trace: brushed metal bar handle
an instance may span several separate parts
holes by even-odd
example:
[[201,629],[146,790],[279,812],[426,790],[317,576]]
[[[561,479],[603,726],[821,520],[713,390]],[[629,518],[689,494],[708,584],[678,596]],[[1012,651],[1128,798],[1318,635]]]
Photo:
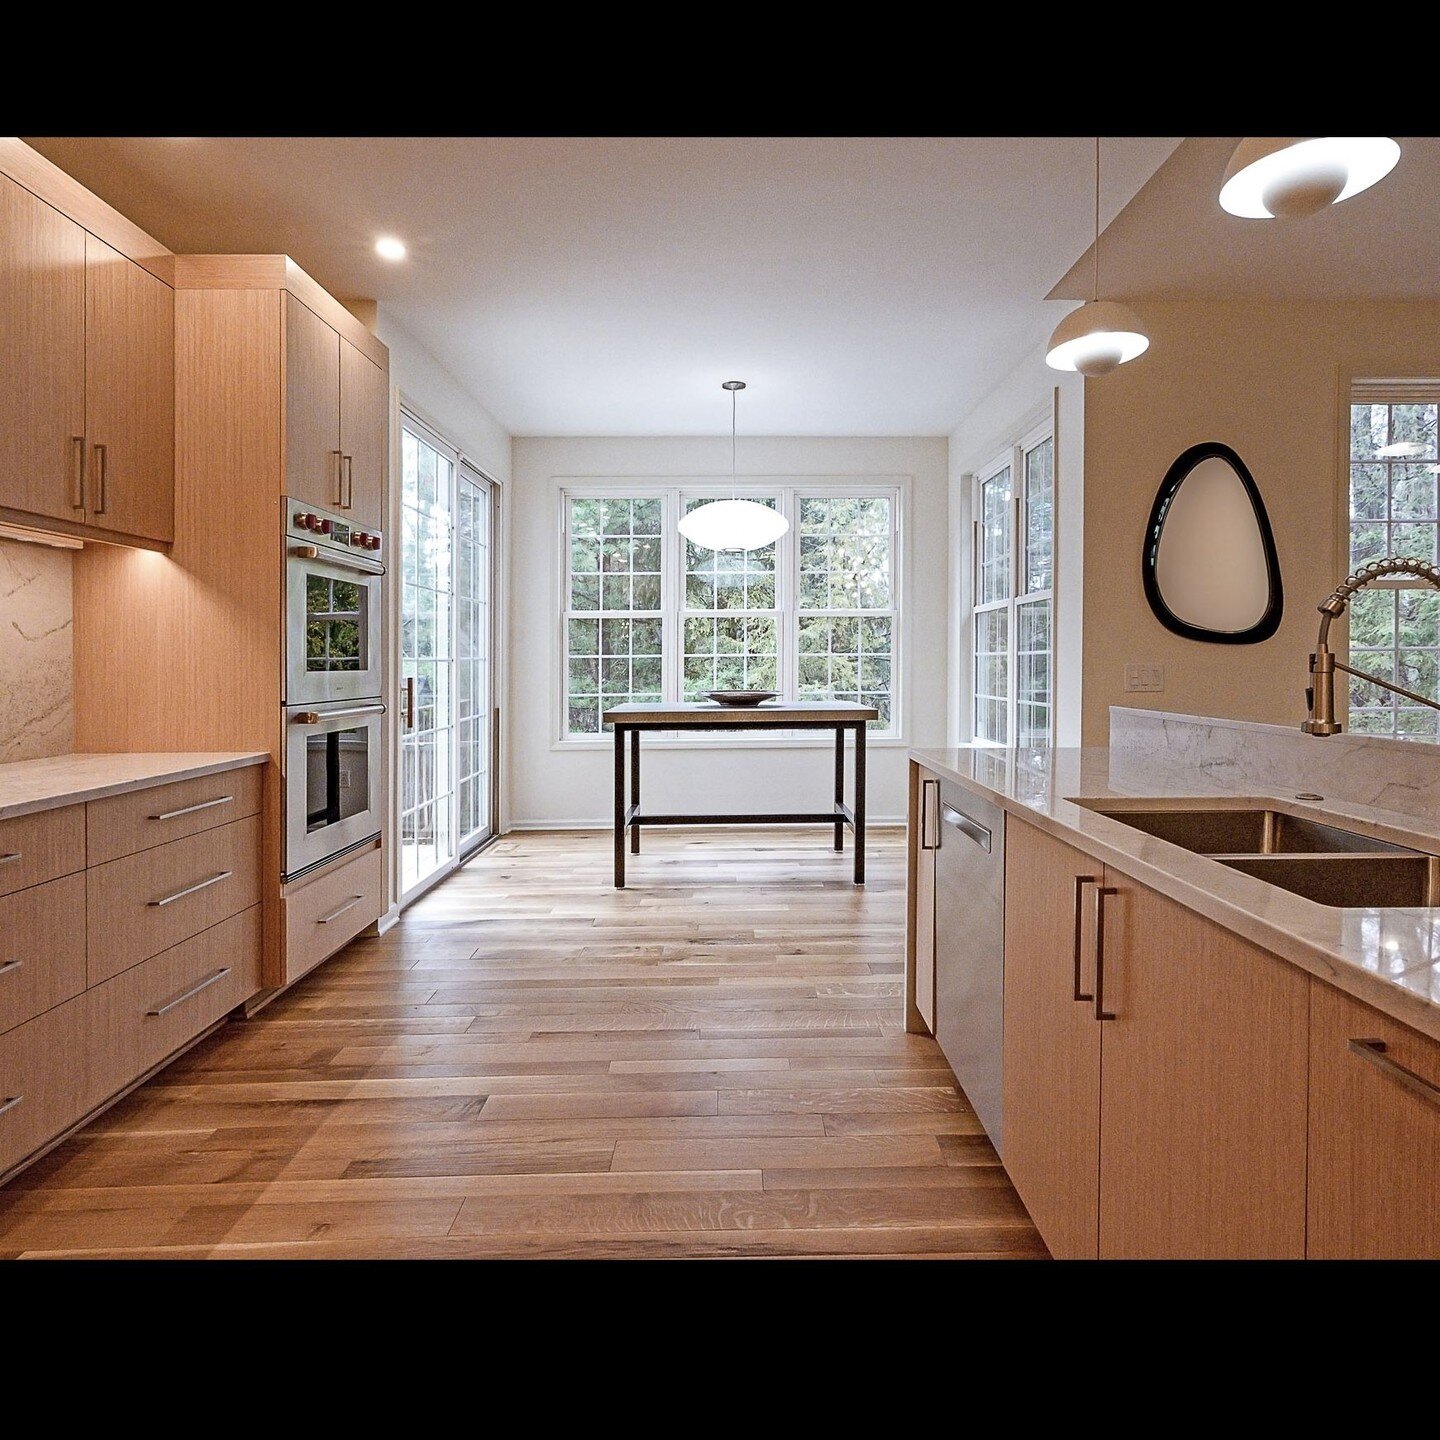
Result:
[[343,456],[341,451],[337,449],[329,453],[334,457],[335,463],[336,498],[334,502],[339,509],[345,508],[344,501]]
[[381,576],[386,573],[386,568],[380,561],[368,561],[359,557],[336,552],[327,551],[322,554],[318,545],[302,544],[291,547],[290,553],[297,558],[309,560],[319,560],[323,563],[338,568],[347,569],[368,575]]
[[166,821],[233,802],[233,795],[227,795],[218,798],[198,803],[147,817],[153,821]]
[[1117,1014],[1104,1010],[1104,924],[1105,898],[1120,893],[1113,887],[1097,886],[1095,892],[1095,977],[1094,1016],[1097,1021],[1112,1021],[1117,1019]]
[[1074,876],[1074,903],[1073,916],[1074,924],[1073,947],[1073,997],[1076,1002],[1091,1002],[1094,998],[1093,994],[1082,993],[1081,985],[1082,909],[1083,886],[1098,883],[1097,877],[1090,875]]
[[18,1106],[25,1098],[24,1093],[13,1096],[6,1097],[0,1105],[0,1115],[4,1114]]
[[74,497],[71,502],[73,508],[84,510],[84,503],[85,436],[81,435],[71,437],[74,461]]
[[939,780],[922,780],[920,827],[920,847],[922,851],[934,851],[940,847],[940,836],[938,824],[934,826],[933,840],[931,836],[931,823],[936,817],[936,810],[932,810],[929,801],[930,787],[934,785],[937,801],[939,789]]
[[317,920],[317,924],[326,924],[330,923],[354,907],[364,899],[364,895],[356,895],[328,915]]
[[20,959],[16,959],[0,964],[0,976],[15,972],[22,968],[24,962]]
[[345,504],[346,509],[353,509],[353,455],[343,454],[342,459],[342,480],[344,484],[346,497]]
[[166,906],[174,902],[203,890],[232,876],[234,872],[225,870],[163,898],[148,902],[149,906],[158,908]]
[[1377,1039],[1359,1039],[1351,1038],[1348,1042],[1348,1050],[1367,1061],[1410,1093],[1436,1108],[1440,1108],[1440,1087],[1391,1059],[1384,1053],[1387,1048],[1385,1041]]
[[107,505],[107,473],[108,469],[107,458],[107,446],[103,444],[96,444],[94,448],[96,459],[98,501],[94,511],[96,515],[106,513]]
[[405,728],[414,729],[416,716],[416,687],[415,676],[405,678]]
[[0,854],[0,865],[6,864],[19,861],[22,857],[22,852],[9,852],[4,854]]
[[160,1017],[219,981],[231,972],[232,967],[226,966],[219,969],[176,997],[146,1012],[147,1018]]
[[385,713],[386,708],[384,704],[373,704],[325,712],[313,711],[305,711],[297,712],[291,723],[306,725],[316,725],[327,720]]

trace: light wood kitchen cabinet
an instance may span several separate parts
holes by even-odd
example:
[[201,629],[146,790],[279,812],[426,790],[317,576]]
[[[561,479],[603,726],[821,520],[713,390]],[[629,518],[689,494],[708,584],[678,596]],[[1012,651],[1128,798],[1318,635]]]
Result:
[[1305,1248],[1308,975],[1194,912],[1106,868],[1103,914],[1102,973],[1095,978],[1101,1047],[1099,1182],[1099,1252],[1102,1258],[1303,1258]]
[[1437,1259],[1440,1252],[1440,1045],[1318,980],[1311,980],[1308,1224],[1307,1254],[1312,1258]]
[[1006,828],[1003,1108],[1005,1119],[1005,1166],[1050,1250],[1058,1258],[1095,1258],[1098,1244],[1101,1025],[1094,1020],[1089,915],[1102,869],[1093,859],[1026,823],[1010,823]]
[[85,272],[86,520],[93,528],[169,542],[174,537],[174,294],[170,287],[93,235],[85,236]]
[[910,948],[913,959],[913,1003],[930,1034],[935,1033],[936,888],[936,849],[939,820],[939,779],[921,768],[916,774],[916,819],[911,836],[911,869],[914,890],[910,917]]
[[341,338],[336,331],[292,294],[284,294],[285,430],[285,493],[293,500],[333,511],[342,508],[344,497],[341,470],[340,415],[341,373]]
[[385,525],[385,483],[389,426],[389,375],[346,339],[340,338],[340,416],[339,439],[347,515],[365,530],[382,530]]
[[0,507],[40,517],[82,521],[85,509],[80,480],[85,441],[85,230],[10,178],[0,175],[0,363],[6,380],[0,387]]

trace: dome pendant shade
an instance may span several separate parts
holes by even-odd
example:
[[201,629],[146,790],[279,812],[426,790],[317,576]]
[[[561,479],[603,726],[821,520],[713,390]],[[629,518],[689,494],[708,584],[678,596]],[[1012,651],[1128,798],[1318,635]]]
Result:
[[1237,146],[1226,169],[1218,201],[1227,212],[1243,218],[1303,218],[1349,198],[1374,185],[1394,168],[1400,156],[1400,146],[1388,137],[1247,137]]
[[679,521],[678,528],[683,536],[697,546],[722,551],[746,551],[772,544],[789,530],[789,521],[774,509],[754,501],[727,499],[706,503],[692,510]]
[[1117,302],[1095,300],[1088,302],[1064,318],[1052,333],[1045,361],[1053,369],[1078,372],[1088,377],[1105,375],[1145,352],[1150,343],[1135,312]]

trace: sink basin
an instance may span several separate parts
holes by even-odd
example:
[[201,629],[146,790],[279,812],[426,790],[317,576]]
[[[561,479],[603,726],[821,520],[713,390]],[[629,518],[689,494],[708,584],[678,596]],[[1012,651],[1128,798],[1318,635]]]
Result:
[[1143,811],[1091,806],[1096,812],[1193,852],[1210,855],[1340,854],[1417,854],[1405,847],[1276,810],[1252,808]]
[[1370,854],[1213,856],[1220,863],[1325,906],[1353,907],[1433,906],[1440,903],[1440,862],[1430,855],[1403,853]]
[[1322,905],[1337,907],[1420,907],[1440,905],[1440,858],[1425,852],[1277,810],[1254,807],[1136,810],[1090,804],[1086,807],[1136,829]]

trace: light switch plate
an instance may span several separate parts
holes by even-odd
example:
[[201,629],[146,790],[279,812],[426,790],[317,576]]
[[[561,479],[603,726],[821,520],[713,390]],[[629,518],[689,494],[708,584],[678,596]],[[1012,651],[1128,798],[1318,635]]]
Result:
[[1164,664],[1156,662],[1130,662],[1125,665],[1124,678],[1124,690],[1128,693],[1161,693],[1164,689]]

